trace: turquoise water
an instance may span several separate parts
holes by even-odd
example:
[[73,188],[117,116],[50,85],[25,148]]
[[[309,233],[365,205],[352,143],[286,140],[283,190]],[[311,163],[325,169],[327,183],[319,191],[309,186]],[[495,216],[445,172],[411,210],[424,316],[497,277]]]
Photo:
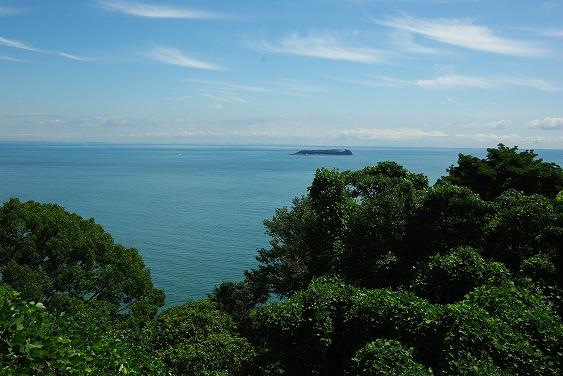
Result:
[[[57,203],[85,217],[94,217],[119,243],[139,249],[152,273],[155,285],[166,290],[168,305],[181,303],[188,299],[204,297],[220,281],[228,279],[241,280],[243,270],[254,266],[256,250],[268,244],[261,221],[273,215],[275,208],[291,204],[291,198],[305,193],[316,169],[323,166],[344,169],[357,169],[385,160],[395,160],[413,171],[425,173],[432,182],[445,173],[446,168],[456,161],[459,152],[482,156],[483,149],[373,148],[352,148],[355,156],[290,156],[300,147],[257,147],[130,145],[100,145],[0,144],[0,201],[10,197]],[[546,160],[563,164],[563,150],[543,150],[537,152]]]

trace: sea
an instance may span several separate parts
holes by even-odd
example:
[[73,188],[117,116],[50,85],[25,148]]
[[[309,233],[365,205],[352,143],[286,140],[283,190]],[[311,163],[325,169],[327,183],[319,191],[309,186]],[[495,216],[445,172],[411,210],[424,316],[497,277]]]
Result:
[[[311,146],[219,146],[14,143],[0,143],[0,198],[2,202],[12,197],[49,203],[56,203],[86,218],[93,217],[118,243],[138,249],[151,271],[154,284],[166,292],[166,306],[178,305],[188,300],[204,298],[221,281],[243,279],[243,270],[255,267],[257,250],[268,246],[268,238],[264,231],[263,220],[272,217],[276,208],[290,206],[293,198],[305,194],[317,168],[324,167],[353,170],[388,160],[396,161],[412,171],[426,174],[431,182],[435,182],[457,159],[459,153],[485,156],[485,149],[353,147],[353,156],[298,156],[290,154]],[[563,165],[563,150],[535,150],[544,160]]]

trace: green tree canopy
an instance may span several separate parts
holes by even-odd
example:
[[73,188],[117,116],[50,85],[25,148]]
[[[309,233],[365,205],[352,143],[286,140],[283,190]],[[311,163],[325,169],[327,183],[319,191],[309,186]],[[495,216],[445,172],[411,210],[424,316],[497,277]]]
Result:
[[164,292],[153,287],[150,274],[137,250],[132,248],[127,248],[115,243],[110,235],[91,219],[85,220],[78,215],[70,213],[58,205],[40,203],[31,201],[21,202],[17,199],[11,199],[0,206],[0,273],[1,281],[8,284],[21,293],[23,299],[44,303],[47,308],[65,311],[73,311],[83,309],[92,309],[113,315],[126,312],[131,312],[153,317],[158,307],[162,306],[164,301]]
[[517,147],[509,148],[500,143],[497,148],[487,148],[487,156],[483,159],[468,155],[460,154],[457,166],[452,165],[448,171],[450,175],[441,179],[453,184],[468,187],[486,200],[495,198],[507,190],[514,189],[521,191],[525,194],[539,194],[553,198],[563,189],[563,169],[555,163],[548,163],[537,157],[533,150],[527,150],[519,152]]
[[180,306],[170,308],[157,316],[155,326],[154,346],[172,373],[176,375],[227,376],[246,376],[250,374],[256,354],[254,348],[247,340],[238,334],[235,323],[227,313],[218,310],[216,303],[209,301],[193,301]]
[[352,361],[352,365],[345,375],[353,376],[431,376],[432,372],[427,369],[420,364],[413,361],[412,357],[411,350],[401,345],[400,342],[394,340],[376,339],[357,351]]
[[75,315],[55,315],[47,311],[42,303],[28,302],[22,300],[21,296],[5,284],[0,284],[0,375],[120,375],[135,374],[165,375],[164,363],[147,347],[141,347],[138,338],[146,334],[141,331],[134,334],[132,339],[130,332],[114,329],[108,322],[89,315],[83,312]]
[[[550,258],[555,268],[557,277],[561,276],[561,245],[563,241],[563,206],[553,198],[536,193],[528,195],[512,188],[486,201],[469,187],[454,185],[452,179],[445,179],[428,188],[425,176],[411,173],[393,162],[381,162],[375,166],[356,171],[318,170],[307,195],[294,200],[292,208],[277,209],[273,219],[265,221],[266,231],[271,238],[270,248],[259,251],[257,268],[246,272],[246,282],[253,286],[253,291],[266,291],[286,297],[305,287],[313,278],[331,274],[339,275],[350,283],[365,287],[407,288],[427,258],[437,254],[448,254],[453,248],[471,246],[487,260],[503,262],[512,273],[518,273],[523,261],[540,254]],[[515,153],[501,146],[490,154]]]
[[[257,308],[253,313],[257,327],[256,338],[271,351],[274,363],[278,362],[288,375],[324,375],[343,374],[348,368],[361,375],[361,370],[377,366],[383,374],[393,374],[392,366],[397,367],[394,372],[419,372],[414,374],[436,374],[558,375],[563,357],[563,324],[544,297],[510,282],[495,286],[484,285],[473,290],[462,300],[453,304],[433,304],[411,294],[382,289],[363,289],[350,286],[337,279],[322,278],[312,282],[308,288],[279,303]],[[379,344],[379,356],[375,352],[373,341]]]

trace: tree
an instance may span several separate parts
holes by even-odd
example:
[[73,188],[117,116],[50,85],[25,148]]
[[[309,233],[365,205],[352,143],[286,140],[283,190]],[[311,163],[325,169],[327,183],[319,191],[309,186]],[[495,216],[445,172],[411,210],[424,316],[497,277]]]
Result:
[[496,197],[506,190],[515,189],[526,194],[540,194],[553,199],[563,188],[563,169],[555,163],[549,163],[537,158],[537,154],[532,150],[526,150],[519,153],[517,147],[509,148],[500,143],[497,148],[487,148],[487,156],[483,159],[468,155],[460,154],[457,167],[452,165],[448,170],[449,175],[440,180],[453,184],[468,187],[473,191],[479,194],[484,199],[488,200]]
[[393,375],[400,376],[431,376],[432,372],[412,359],[412,350],[404,347],[396,340],[376,339],[357,351],[352,361],[352,364],[346,374],[350,376],[389,376]]
[[137,250],[116,244],[108,233],[92,219],[86,220],[77,215],[68,212],[58,205],[46,204],[30,201],[21,203],[18,199],[9,199],[0,209],[0,269],[1,281],[8,284],[21,293],[23,299],[44,303],[47,308],[61,311],[94,310],[114,316],[128,312],[149,316],[154,316],[158,307],[162,306],[164,301],[164,292],[153,287],[150,274]]
[[412,284],[412,289],[418,296],[423,297],[434,303],[452,303],[461,300],[468,293],[476,287],[487,284],[494,285],[499,284],[510,279],[510,274],[505,266],[499,262],[494,262],[484,259],[477,250],[469,247],[460,247],[445,255],[436,254],[430,257],[426,263],[419,269],[419,273]]
[[160,355],[170,371],[176,375],[193,375],[210,376],[214,375],[235,376],[246,376],[250,374],[256,354],[252,345],[244,338],[238,335],[235,324],[229,315],[217,309],[217,305],[210,301],[193,301],[180,306],[170,308],[157,316],[155,324],[154,348]]
[[528,196],[514,190],[508,190],[491,202],[492,210],[484,230],[485,240],[483,245],[485,256],[502,262],[513,271],[518,271],[522,262],[535,255],[542,254],[555,258],[559,257],[563,240],[563,217],[558,209],[554,205],[554,200],[536,194]]
[[225,281],[213,289],[209,295],[209,299],[216,304],[218,309],[230,315],[242,333],[247,332],[250,328],[252,321],[250,315],[250,311],[258,304],[266,302],[265,298],[267,292],[259,290],[255,290],[253,285],[246,282],[235,282]]
[[21,299],[20,295],[5,284],[0,284],[0,374],[5,375],[36,375],[40,374],[57,375],[83,375],[87,374],[100,375],[142,374],[165,375],[164,363],[147,347],[139,347],[140,342],[135,340],[144,335],[142,331],[135,333],[133,341],[128,332],[114,329],[108,322],[86,314],[66,315],[52,314],[46,310],[42,303],[27,302]]
[[484,228],[486,224],[487,216],[491,210],[490,205],[466,187],[461,187],[448,184],[437,184],[432,188],[428,190],[417,210],[413,214],[409,229],[409,250],[413,258],[419,260],[423,259],[430,255],[449,252],[453,247],[464,246],[482,247],[484,241]]
[[[558,375],[563,357],[563,323],[543,296],[509,281],[502,283],[497,286],[485,285],[475,288],[462,300],[453,304],[433,304],[413,294],[382,289],[364,289],[347,285],[340,280],[324,277],[313,281],[308,288],[295,294],[283,302],[256,308],[253,314],[256,324],[256,340],[265,344],[273,356],[272,364],[279,364],[289,375],[331,375],[342,374],[348,369],[360,374],[362,369],[375,371],[374,367],[389,374],[411,371],[420,373],[477,375],[482,374],[505,375]],[[375,341],[375,345],[366,345]]]
[[394,162],[381,162],[375,166],[356,171],[317,170],[307,196],[295,199],[291,209],[285,208],[277,209],[273,219],[265,221],[266,233],[271,236],[270,248],[260,250],[257,259],[260,264],[257,268],[245,273],[247,282],[262,289],[281,296],[288,296],[305,287],[313,278],[329,274],[339,274],[361,285],[373,286],[388,285],[404,271],[402,261],[406,256],[406,237],[410,219],[428,184],[427,178],[420,174],[413,174]]

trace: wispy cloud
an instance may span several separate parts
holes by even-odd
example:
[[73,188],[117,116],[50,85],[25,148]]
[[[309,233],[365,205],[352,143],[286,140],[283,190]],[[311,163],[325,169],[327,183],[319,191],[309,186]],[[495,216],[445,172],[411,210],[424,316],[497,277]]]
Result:
[[44,51],[36,48],[28,44],[18,40],[5,38],[4,37],[0,37],[0,45],[3,46],[19,49],[24,50],[36,52],[46,52]]
[[495,143],[502,142],[511,142],[513,143],[528,142],[532,141],[530,137],[524,137],[519,134],[515,133],[508,134],[486,133],[478,132],[480,133],[462,134],[457,134],[452,137],[463,139],[473,140],[481,142],[491,142]]
[[467,19],[447,19],[443,18],[435,19],[423,19],[406,16],[386,19],[377,19],[373,21],[376,24],[421,35],[429,39],[443,43],[475,50],[492,53],[515,56],[529,57],[544,56],[550,54],[546,50],[534,44],[524,41],[504,37],[497,35],[487,27],[474,24],[473,20]]
[[193,79],[188,81],[192,82],[197,83],[209,88],[216,89],[223,91],[241,92],[260,93],[268,92],[271,91],[267,88],[262,86],[251,84],[241,84],[229,82],[210,80]]
[[425,46],[420,44],[415,41],[413,33],[408,32],[403,30],[394,30],[390,36],[391,43],[394,48],[402,52],[406,52],[420,54],[435,54],[439,52],[437,49]]
[[423,79],[415,81],[417,86],[429,89],[441,89],[460,88],[465,87],[487,89],[506,86],[516,86],[525,87],[542,91],[548,91],[552,92],[562,90],[559,87],[547,81],[535,78],[521,77],[485,77],[458,75],[453,74],[449,75],[445,75],[430,79]]
[[0,6],[0,16],[6,16],[18,14],[21,11],[18,9],[4,6]]
[[519,28],[522,30],[527,31],[533,34],[538,35],[543,37],[559,39],[563,39],[563,29],[551,28]]
[[56,51],[55,54],[62,57],[72,60],[85,62],[97,60],[96,58],[79,56],[60,51]]
[[425,79],[417,80],[416,83],[420,87],[432,89],[454,88],[461,87],[486,88],[490,88],[494,86],[494,83],[487,79],[479,77],[456,75],[446,75],[438,77],[431,79]]
[[174,48],[160,47],[152,50],[149,54],[150,57],[155,60],[162,63],[177,66],[188,68],[198,69],[213,70],[220,70],[222,69],[219,65],[195,59],[187,55],[183,52],[179,50]]
[[545,117],[544,119],[540,119],[532,120],[529,124],[529,128],[534,128],[548,130],[563,130],[563,117]]
[[355,129],[340,130],[331,135],[335,138],[347,138],[369,140],[379,140],[402,139],[408,139],[428,137],[448,137],[448,134],[442,131],[436,130],[424,130],[412,128],[353,128]]
[[481,129],[500,130],[504,130],[509,129],[513,125],[512,121],[505,119],[501,120],[491,121],[490,122],[484,123],[471,123],[462,125],[461,127],[467,129]]
[[311,33],[304,35],[297,32],[293,32],[274,43],[263,41],[254,46],[261,50],[275,53],[297,55],[323,59],[345,61],[370,64],[386,62],[386,55],[383,51],[358,45],[354,45],[354,43],[343,39],[329,32],[317,34]]
[[[78,61],[83,61],[83,62],[96,60],[95,58],[87,57],[83,57],[61,51],[53,51],[36,48],[29,44],[18,40],[0,37],[0,46],[10,47],[13,48],[28,51],[47,54],[56,55],[64,58],[73,60]],[[10,61],[29,62],[25,60],[11,58]],[[2,60],[8,60],[7,58]]]
[[0,60],[4,61],[15,62],[24,63],[28,63],[31,61],[27,60],[21,59],[8,56],[0,55]]
[[225,16],[214,12],[202,10],[191,9],[183,7],[179,7],[162,5],[153,5],[140,2],[120,1],[114,1],[98,0],[97,2],[100,7],[106,10],[139,17],[169,19],[209,19],[224,18]]
[[385,76],[375,76],[371,75],[373,76],[368,76],[357,79],[347,79],[331,78],[339,81],[362,86],[380,88],[403,88],[403,87],[415,85],[415,82],[407,80],[401,79]]
[[486,77],[465,75],[453,74],[447,74],[440,76],[428,79],[409,80],[396,78],[385,76],[369,76],[352,79],[340,79],[332,78],[340,81],[367,87],[400,88],[416,86],[427,89],[444,89],[467,88],[490,89],[511,86],[525,87],[537,90],[551,92],[560,91],[561,88],[550,82],[541,79],[526,77]]
[[329,88],[328,87],[309,83],[298,80],[292,79],[279,79],[271,82],[272,91],[292,96],[303,97],[309,97],[314,96],[318,94],[328,92]]

